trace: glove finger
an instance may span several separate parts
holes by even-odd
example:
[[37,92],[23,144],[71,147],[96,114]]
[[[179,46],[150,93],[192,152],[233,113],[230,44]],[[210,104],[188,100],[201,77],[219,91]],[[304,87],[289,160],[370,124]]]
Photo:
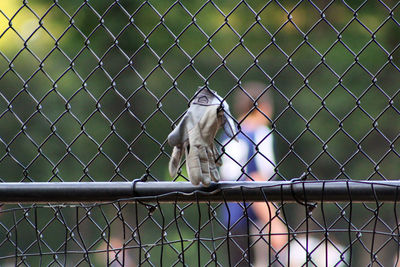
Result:
[[185,150],[186,154],[186,165],[190,180],[193,185],[197,185],[200,183],[202,175],[201,174],[201,165],[199,157],[197,156],[199,152],[198,153],[198,149],[196,146],[192,146],[191,145],[189,153],[187,150]]
[[175,177],[177,174],[178,169],[180,165],[180,164],[183,154],[182,148],[174,145],[171,157],[169,163],[169,173],[171,177]]
[[219,158],[219,153],[217,149],[213,143],[212,145],[213,159],[216,164],[216,166],[220,167],[221,165],[222,167],[222,161],[220,156]]
[[202,183],[206,186],[208,186],[209,185],[211,181],[210,170],[210,164],[211,164],[209,156],[207,152],[207,150],[204,146],[200,146],[199,149],[199,156],[201,167],[202,179]]
[[216,165],[214,153],[215,152],[211,149],[207,149],[207,152],[209,160],[209,170],[211,178],[214,182],[218,182],[220,179],[219,173],[217,168]]

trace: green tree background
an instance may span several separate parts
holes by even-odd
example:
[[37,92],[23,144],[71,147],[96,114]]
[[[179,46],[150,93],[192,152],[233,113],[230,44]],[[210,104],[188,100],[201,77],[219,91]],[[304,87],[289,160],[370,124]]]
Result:
[[171,150],[165,139],[188,106],[188,102],[198,87],[207,84],[230,102],[239,84],[256,80],[264,83],[273,94],[276,108],[273,124],[278,174],[281,179],[291,179],[307,172],[311,179],[327,180],[336,179],[399,179],[400,159],[397,146],[400,129],[399,102],[399,50],[400,33],[398,9],[396,1],[350,1],[346,2],[332,1],[279,1],[133,1],[64,1],[35,0],[26,4],[22,1],[3,1],[0,5],[0,179],[5,182],[28,181],[131,181],[146,174],[155,181],[170,180],[167,165]]

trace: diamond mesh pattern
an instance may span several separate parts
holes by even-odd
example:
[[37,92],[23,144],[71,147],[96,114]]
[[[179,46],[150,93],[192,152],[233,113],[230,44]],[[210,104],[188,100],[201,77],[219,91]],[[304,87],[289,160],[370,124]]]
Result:
[[[82,1],[32,1],[1,1],[0,10],[0,181],[7,182],[131,181],[144,175],[153,181],[168,180],[167,166],[171,151],[165,138],[182,116],[198,86],[208,85],[232,104],[236,91],[245,90],[243,83],[256,80],[265,84],[265,92],[271,92],[275,107],[274,116],[269,118],[275,140],[275,174],[278,180],[289,180],[305,173],[310,180],[397,180],[400,169],[399,138],[400,129],[399,82],[400,29],[399,1],[135,1],[130,0]],[[229,242],[236,244],[220,215],[226,203],[181,203],[142,205],[116,202],[91,206],[29,205],[25,204],[3,205],[0,214],[0,265],[37,266],[119,265],[168,266],[182,265],[229,266]],[[275,203],[277,220],[283,220],[288,230],[286,246],[280,251],[269,250],[269,264],[286,267],[285,255],[290,244],[304,246],[303,251],[309,252],[311,266],[318,265],[313,257],[321,247],[332,245],[339,254],[336,261],[345,266],[394,266],[399,260],[398,203],[353,203],[350,198],[348,203],[322,203],[312,212],[297,203]],[[254,262],[251,249],[257,242],[269,244],[268,225],[257,225],[244,213],[243,219],[257,232],[247,233],[247,246],[241,248],[244,266]],[[303,236],[316,237],[320,241],[313,249],[311,243],[302,244]],[[188,180],[183,169],[175,180]]]

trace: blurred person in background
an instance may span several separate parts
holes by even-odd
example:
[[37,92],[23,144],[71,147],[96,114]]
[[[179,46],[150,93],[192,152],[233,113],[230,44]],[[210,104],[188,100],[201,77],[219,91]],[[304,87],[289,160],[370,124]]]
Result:
[[133,267],[137,266],[132,257],[133,251],[132,249],[129,249],[124,246],[124,239],[117,237],[111,237],[108,242],[102,242],[98,249],[99,252],[95,254],[96,256],[96,263],[101,266],[106,265],[106,266],[115,267],[126,266]]
[[[234,97],[233,107],[238,119],[240,132],[237,136],[237,142],[227,137],[222,142],[224,153],[221,159],[223,163],[220,170],[222,180],[229,181],[267,181],[273,179],[275,175],[275,158],[273,148],[273,137],[270,125],[273,114],[273,105],[271,93],[264,84],[257,82],[250,82],[242,86],[245,92],[238,88]],[[287,228],[276,215],[276,208],[272,203],[262,202],[255,202],[248,205],[247,211],[250,227],[250,234],[256,237],[250,240],[250,245],[256,242],[252,247],[251,255],[251,262],[256,266],[268,266],[269,250],[269,244],[276,253],[283,248],[288,240]],[[224,208],[224,219],[226,223],[230,220],[231,233],[234,237],[230,242],[230,256],[231,264],[237,266],[248,266],[247,257],[248,252],[247,219],[244,215],[244,205],[239,203],[227,203],[229,211]],[[272,233],[269,238],[268,233]],[[263,238],[259,239],[260,234]]]

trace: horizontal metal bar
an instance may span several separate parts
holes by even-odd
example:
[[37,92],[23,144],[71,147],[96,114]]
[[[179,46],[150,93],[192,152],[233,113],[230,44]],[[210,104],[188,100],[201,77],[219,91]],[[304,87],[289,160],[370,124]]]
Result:
[[131,198],[133,195],[133,184],[130,182],[31,182],[29,183],[0,183],[0,202],[7,203],[78,203],[83,202],[87,203],[92,202],[103,202],[114,201],[123,198]]
[[212,183],[209,187],[194,186],[188,182],[134,182],[89,182],[15,183],[0,183],[0,202],[5,203],[92,203],[107,202],[119,200],[128,202],[137,200],[146,201],[173,202],[204,202],[208,201],[215,202],[251,201],[320,202],[345,202],[349,201],[366,202],[386,201],[391,202],[400,200],[400,181],[299,181],[239,182],[228,182]]

